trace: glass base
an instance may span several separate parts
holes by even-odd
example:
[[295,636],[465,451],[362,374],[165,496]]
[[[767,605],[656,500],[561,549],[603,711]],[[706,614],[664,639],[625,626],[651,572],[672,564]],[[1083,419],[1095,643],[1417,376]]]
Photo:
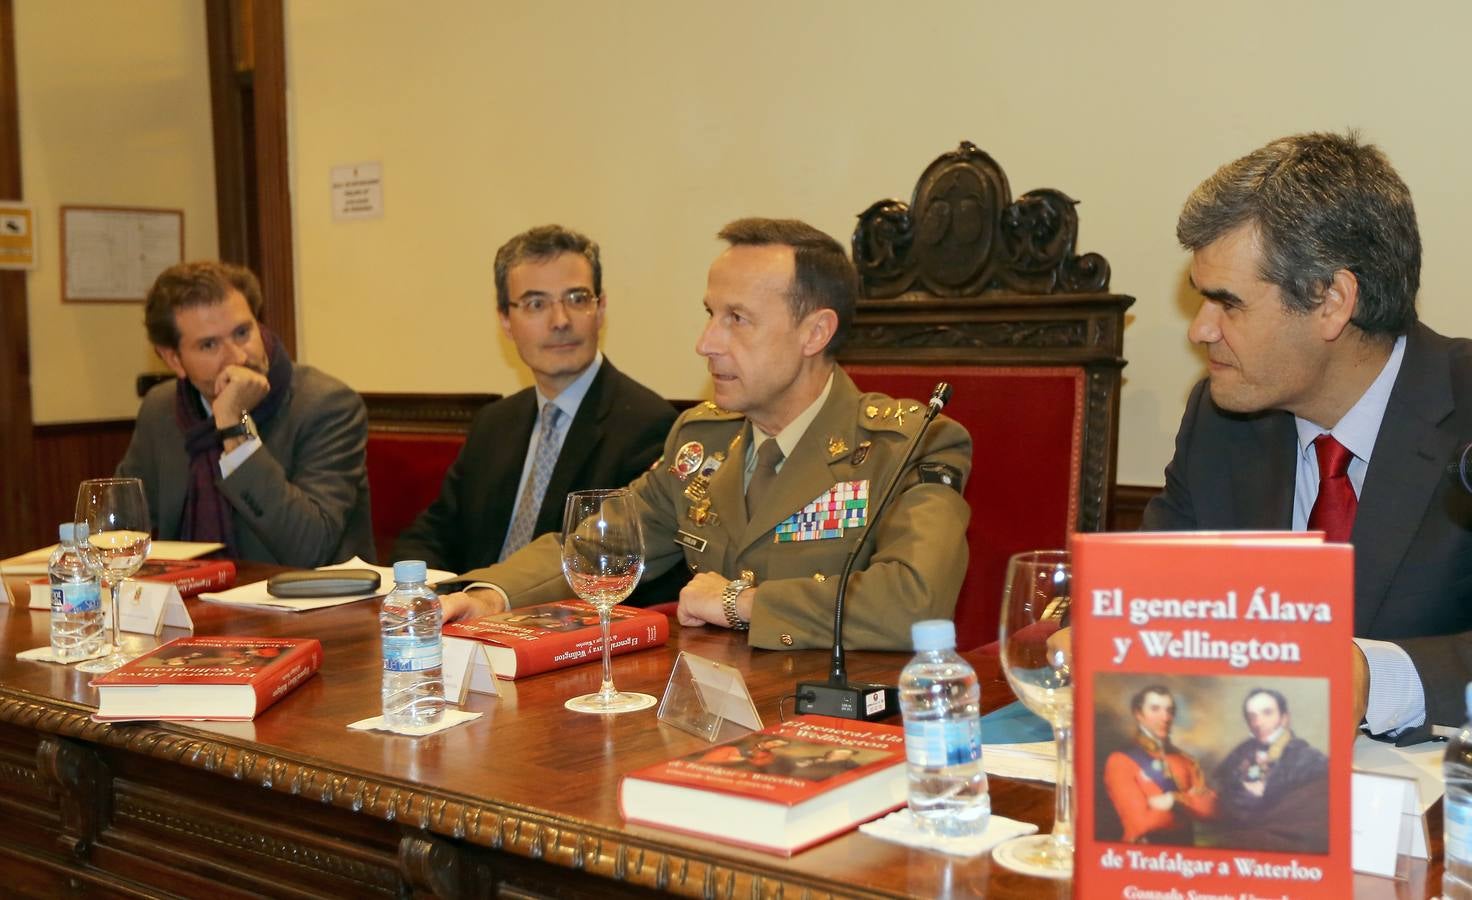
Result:
[[572,698],[565,702],[565,708],[575,712],[597,714],[616,714],[637,711],[653,707],[657,701],[655,697],[647,694],[630,692],[617,692],[607,697],[601,693],[593,693]]
[[81,662],[75,667],[77,671],[92,674],[98,674],[110,672],[135,658],[135,654],[129,653],[121,647],[113,646],[107,655]]
[[1058,879],[1072,878],[1073,869],[1073,853],[1069,846],[1056,844],[1052,834],[1021,837],[1005,842],[993,849],[992,856],[994,861],[1009,869],[1029,875]]

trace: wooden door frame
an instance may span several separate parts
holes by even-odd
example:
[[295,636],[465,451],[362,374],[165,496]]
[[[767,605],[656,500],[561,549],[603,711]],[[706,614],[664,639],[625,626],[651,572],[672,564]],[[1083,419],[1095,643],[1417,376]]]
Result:
[[[35,506],[29,487],[32,481],[34,458],[32,448],[33,414],[30,384],[27,273],[19,270],[0,270],[0,557],[28,550],[35,529]],[[23,200],[19,129],[13,0],[0,0],[0,198]]]
[[[248,73],[237,72],[234,49],[236,29],[242,27],[231,0],[205,0],[212,107],[220,258],[251,267],[260,278],[265,302],[265,319],[294,358],[296,350],[293,249],[287,127],[284,0],[251,0],[248,24],[254,60]],[[252,109],[244,110],[243,85],[248,85]]]

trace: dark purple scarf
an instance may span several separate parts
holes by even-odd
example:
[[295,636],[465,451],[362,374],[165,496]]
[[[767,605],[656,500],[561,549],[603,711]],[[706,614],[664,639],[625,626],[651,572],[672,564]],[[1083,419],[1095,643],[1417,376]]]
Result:
[[[199,393],[188,380],[180,378],[177,383],[175,410],[176,420],[185,437],[185,449],[189,456],[189,472],[180,531],[181,540],[224,543],[226,556],[238,557],[233,525],[232,508],[222,496],[217,485],[223,443],[216,437],[217,426],[212,416],[205,415]],[[261,326],[262,337],[267,352],[269,393],[250,413],[259,428],[264,428],[283,403],[291,385],[292,363],[280,341],[272,332]]]

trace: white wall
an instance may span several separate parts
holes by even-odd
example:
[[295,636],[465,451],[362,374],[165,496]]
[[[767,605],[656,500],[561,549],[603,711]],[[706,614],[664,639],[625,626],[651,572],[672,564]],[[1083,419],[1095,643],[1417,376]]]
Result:
[[[1186,392],[1203,369],[1183,337],[1193,300],[1183,286],[1187,259],[1173,241],[1174,222],[1184,196],[1219,165],[1287,132],[1355,126],[1387,151],[1415,193],[1426,244],[1422,316],[1442,331],[1472,335],[1472,312],[1461,307],[1456,271],[1472,180],[1462,152],[1472,136],[1464,95],[1472,74],[1462,43],[1472,29],[1472,7],[1452,1],[1393,6],[1378,2],[1109,3],[863,2],[437,2],[289,0],[288,26],[303,348],[308,358],[365,390],[508,390],[526,382],[494,330],[490,260],[498,243],[528,225],[554,220],[586,230],[604,244],[611,304],[606,350],[620,366],[668,396],[691,397],[706,392],[703,364],[693,353],[706,267],[719,247],[712,234],[727,220],[746,214],[801,216],[847,242],[855,214],[876,198],[907,194],[930,159],[969,138],[1000,161],[1015,191],[1056,186],[1082,201],[1080,250],[1102,252],[1113,264],[1113,290],[1138,297],[1127,329],[1120,480],[1160,484]],[[335,225],[329,216],[328,169],[355,160],[384,163],[387,215],[380,221]],[[384,365],[397,346],[417,362]]]
[[[1174,220],[1186,193],[1220,164],[1287,132],[1355,126],[1387,151],[1415,193],[1426,247],[1422,317],[1443,332],[1472,335],[1472,310],[1461,309],[1455,267],[1472,189],[1472,170],[1460,159],[1472,133],[1463,96],[1472,76],[1462,42],[1472,30],[1472,7],[1447,0],[1394,7],[1366,1],[1004,4],[957,0],[916,3],[761,0],[746,3],[562,0],[542,2],[286,0],[301,356],[364,390],[507,391],[527,382],[494,325],[490,258],[503,239],[530,225],[554,220],[586,230],[604,245],[611,309],[604,349],[623,368],[670,397],[704,395],[704,369],[691,347],[703,317],[699,302],[719,225],[742,214],[804,217],[846,242],[856,213],[879,197],[907,194],[926,163],[967,138],[992,154],[1009,174],[1014,192],[1056,186],[1082,201],[1080,250],[1102,252],[1113,264],[1113,289],[1138,297],[1127,330],[1120,480],[1159,484],[1186,393],[1202,366],[1182,336],[1194,301],[1184,287],[1186,258],[1173,241]],[[215,251],[202,11],[189,0],[17,2],[25,188],[43,214],[43,268],[30,279],[37,420],[130,415],[132,374],[150,361],[137,309],[59,305],[53,205],[67,201],[188,207],[188,256]],[[328,169],[360,160],[384,163],[386,217],[339,225],[330,220]],[[81,352],[119,338],[118,353]]]
[[184,209],[186,258],[211,258],[218,254],[209,92],[203,4],[195,0],[18,0],[14,5],[23,198],[36,208],[39,261],[27,282],[33,411],[38,423],[133,417],[138,405],[134,384],[141,370],[161,369],[145,339],[142,304],[61,303],[59,205],[104,205]]

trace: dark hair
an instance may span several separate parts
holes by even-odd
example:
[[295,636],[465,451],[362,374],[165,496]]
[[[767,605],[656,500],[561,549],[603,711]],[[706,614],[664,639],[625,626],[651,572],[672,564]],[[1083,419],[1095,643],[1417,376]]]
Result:
[[602,293],[600,248],[597,243],[581,233],[554,224],[534,227],[513,237],[498,249],[494,263],[494,278],[498,310],[503,313],[508,311],[511,299],[508,295],[507,278],[511,268],[528,261],[546,261],[565,253],[575,253],[587,259],[591,267],[594,293],[601,297]]
[[1256,226],[1262,247],[1262,278],[1281,289],[1287,310],[1305,313],[1315,308],[1335,272],[1344,268],[1356,276],[1360,288],[1353,324],[1367,334],[1398,335],[1406,332],[1418,317],[1415,308],[1421,258],[1421,244],[1410,192],[1382,152],[1351,132],[1345,136],[1317,133],[1284,137],[1224,166],[1198,186],[1187,200],[1177,223],[1177,238],[1187,250],[1198,251],[1244,223]]
[[177,264],[166,269],[157,277],[148,294],[145,307],[145,326],[150,342],[156,346],[178,349],[180,337],[175,315],[180,309],[223,302],[231,290],[238,291],[246,300],[257,322],[264,321],[264,304],[259,281],[249,269],[228,263],[213,261],[197,261]]
[[1143,707],[1145,697],[1150,694],[1156,694],[1168,697],[1174,702],[1174,697],[1170,689],[1164,685],[1160,684],[1152,684],[1140,690],[1132,697],[1131,704],[1132,712],[1139,713]]
[[1266,695],[1274,699],[1281,715],[1288,715],[1288,702],[1285,696],[1278,691],[1259,687],[1250,691],[1243,700],[1243,709],[1244,721],[1247,717],[1247,705],[1253,697],[1260,695]]
[[794,278],[788,294],[789,306],[794,322],[819,309],[832,309],[837,317],[837,327],[824,352],[827,357],[834,357],[846,338],[852,324],[859,288],[858,277],[841,244],[828,235],[801,221],[788,219],[743,218],[727,224],[717,235],[732,246],[782,245],[792,247],[794,254]]

